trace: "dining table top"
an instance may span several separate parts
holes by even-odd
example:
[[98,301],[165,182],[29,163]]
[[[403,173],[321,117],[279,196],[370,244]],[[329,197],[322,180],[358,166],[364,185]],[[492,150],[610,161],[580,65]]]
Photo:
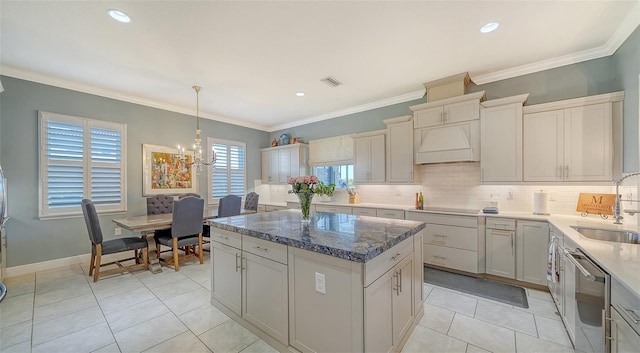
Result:
[[[133,232],[142,232],[172,228],[171,227],[173,216],[171,212],[166,214],[144,215],[113,219],[113,222],[119,226]],[[218,218],[218,207],[212,207],[210,208],[205,208],[203,216],[203,220]],[[257,211],[241,209],[241,215],[256,213]]]

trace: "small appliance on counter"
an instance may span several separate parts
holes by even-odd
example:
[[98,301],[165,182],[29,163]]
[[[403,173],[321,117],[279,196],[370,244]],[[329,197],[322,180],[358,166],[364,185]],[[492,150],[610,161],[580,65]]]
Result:
[[347,188],[347,192],[349,195],[349,204],[356,204],[360,203],[360,198],[355,188]]
[[482,212],[485,214],[498,214],[499,212],[497,207],[486,207],[482,209]]

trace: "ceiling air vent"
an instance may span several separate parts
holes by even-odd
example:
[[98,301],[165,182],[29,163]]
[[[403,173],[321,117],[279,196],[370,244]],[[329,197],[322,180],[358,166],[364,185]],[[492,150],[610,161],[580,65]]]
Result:
[[333,77],[329,76],[319,80],[322,82],[323,82],[331,87],[336,87],[342,84],[342,83]]

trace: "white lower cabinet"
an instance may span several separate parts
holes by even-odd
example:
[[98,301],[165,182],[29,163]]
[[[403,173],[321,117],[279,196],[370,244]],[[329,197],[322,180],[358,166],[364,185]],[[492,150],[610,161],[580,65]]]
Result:
[[365,352],[390,352],[395,351],[401,340],[411,327],[414,316],[412,296],[413,270],[413,253],[411,253],[390,270],[365,288]]
[[486,232],[486,273],[494,275],[514,279],[516,274],[515,267],[515,231],[509,230],[487,229]]
[[623,319],[621,315],[613,306],[611,309],[611,353],[636,353],[640,348],[640,337],[627,322]]
[[546,272],[548,260],[548,254],[549,226],[547,222],[525,221],[518,220],[516,232],[516,280],[543,285],[547,284]]
[[[242,242],[239,234],[217,230],[212,238],[211,245],[212,273],[212,298],[224,305],[234,313],[251,323],[282,343],[287,345],[289,340],[288,313],[288,275],[286,262],[287,254],[286,246],[257,239],[252,239]],[[228,245],[230,243],[243,245],[236,247]]]
[[466,216],[443,214],[435,214],[413,211],[406,211],[406,219],[425,222],[426,226],[423,241],[423,252],[425,264],[449,268],[472,273],[480,273],[484,271],[484,260],[481,267],[479,261],[483,252],[480,248],[484,248],[484,234],[478,233],[478,218],[474,216]]
[[249,253],[243,253],[243,282],[242,299],[243,303],[242,316],[247,320],[284,344],[288,344],[288,277],[286,265]]
[[218,242],[212,238],[210,249],[212,264],[212,297],[227,307],[236,314],[240,315],[242,310],[241,304],[242,292],[241,250]]

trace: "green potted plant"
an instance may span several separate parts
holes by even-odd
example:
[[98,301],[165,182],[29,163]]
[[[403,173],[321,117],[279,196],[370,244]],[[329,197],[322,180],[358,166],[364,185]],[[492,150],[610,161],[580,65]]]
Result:
[[319,181],[315,189],[315,193],[319,195],[321,199],[322,202],[328,202],[332,200],[333,195],[335,191],[335,184],[331,183],[332,184],[325,184],[324,182],[320,181]]

